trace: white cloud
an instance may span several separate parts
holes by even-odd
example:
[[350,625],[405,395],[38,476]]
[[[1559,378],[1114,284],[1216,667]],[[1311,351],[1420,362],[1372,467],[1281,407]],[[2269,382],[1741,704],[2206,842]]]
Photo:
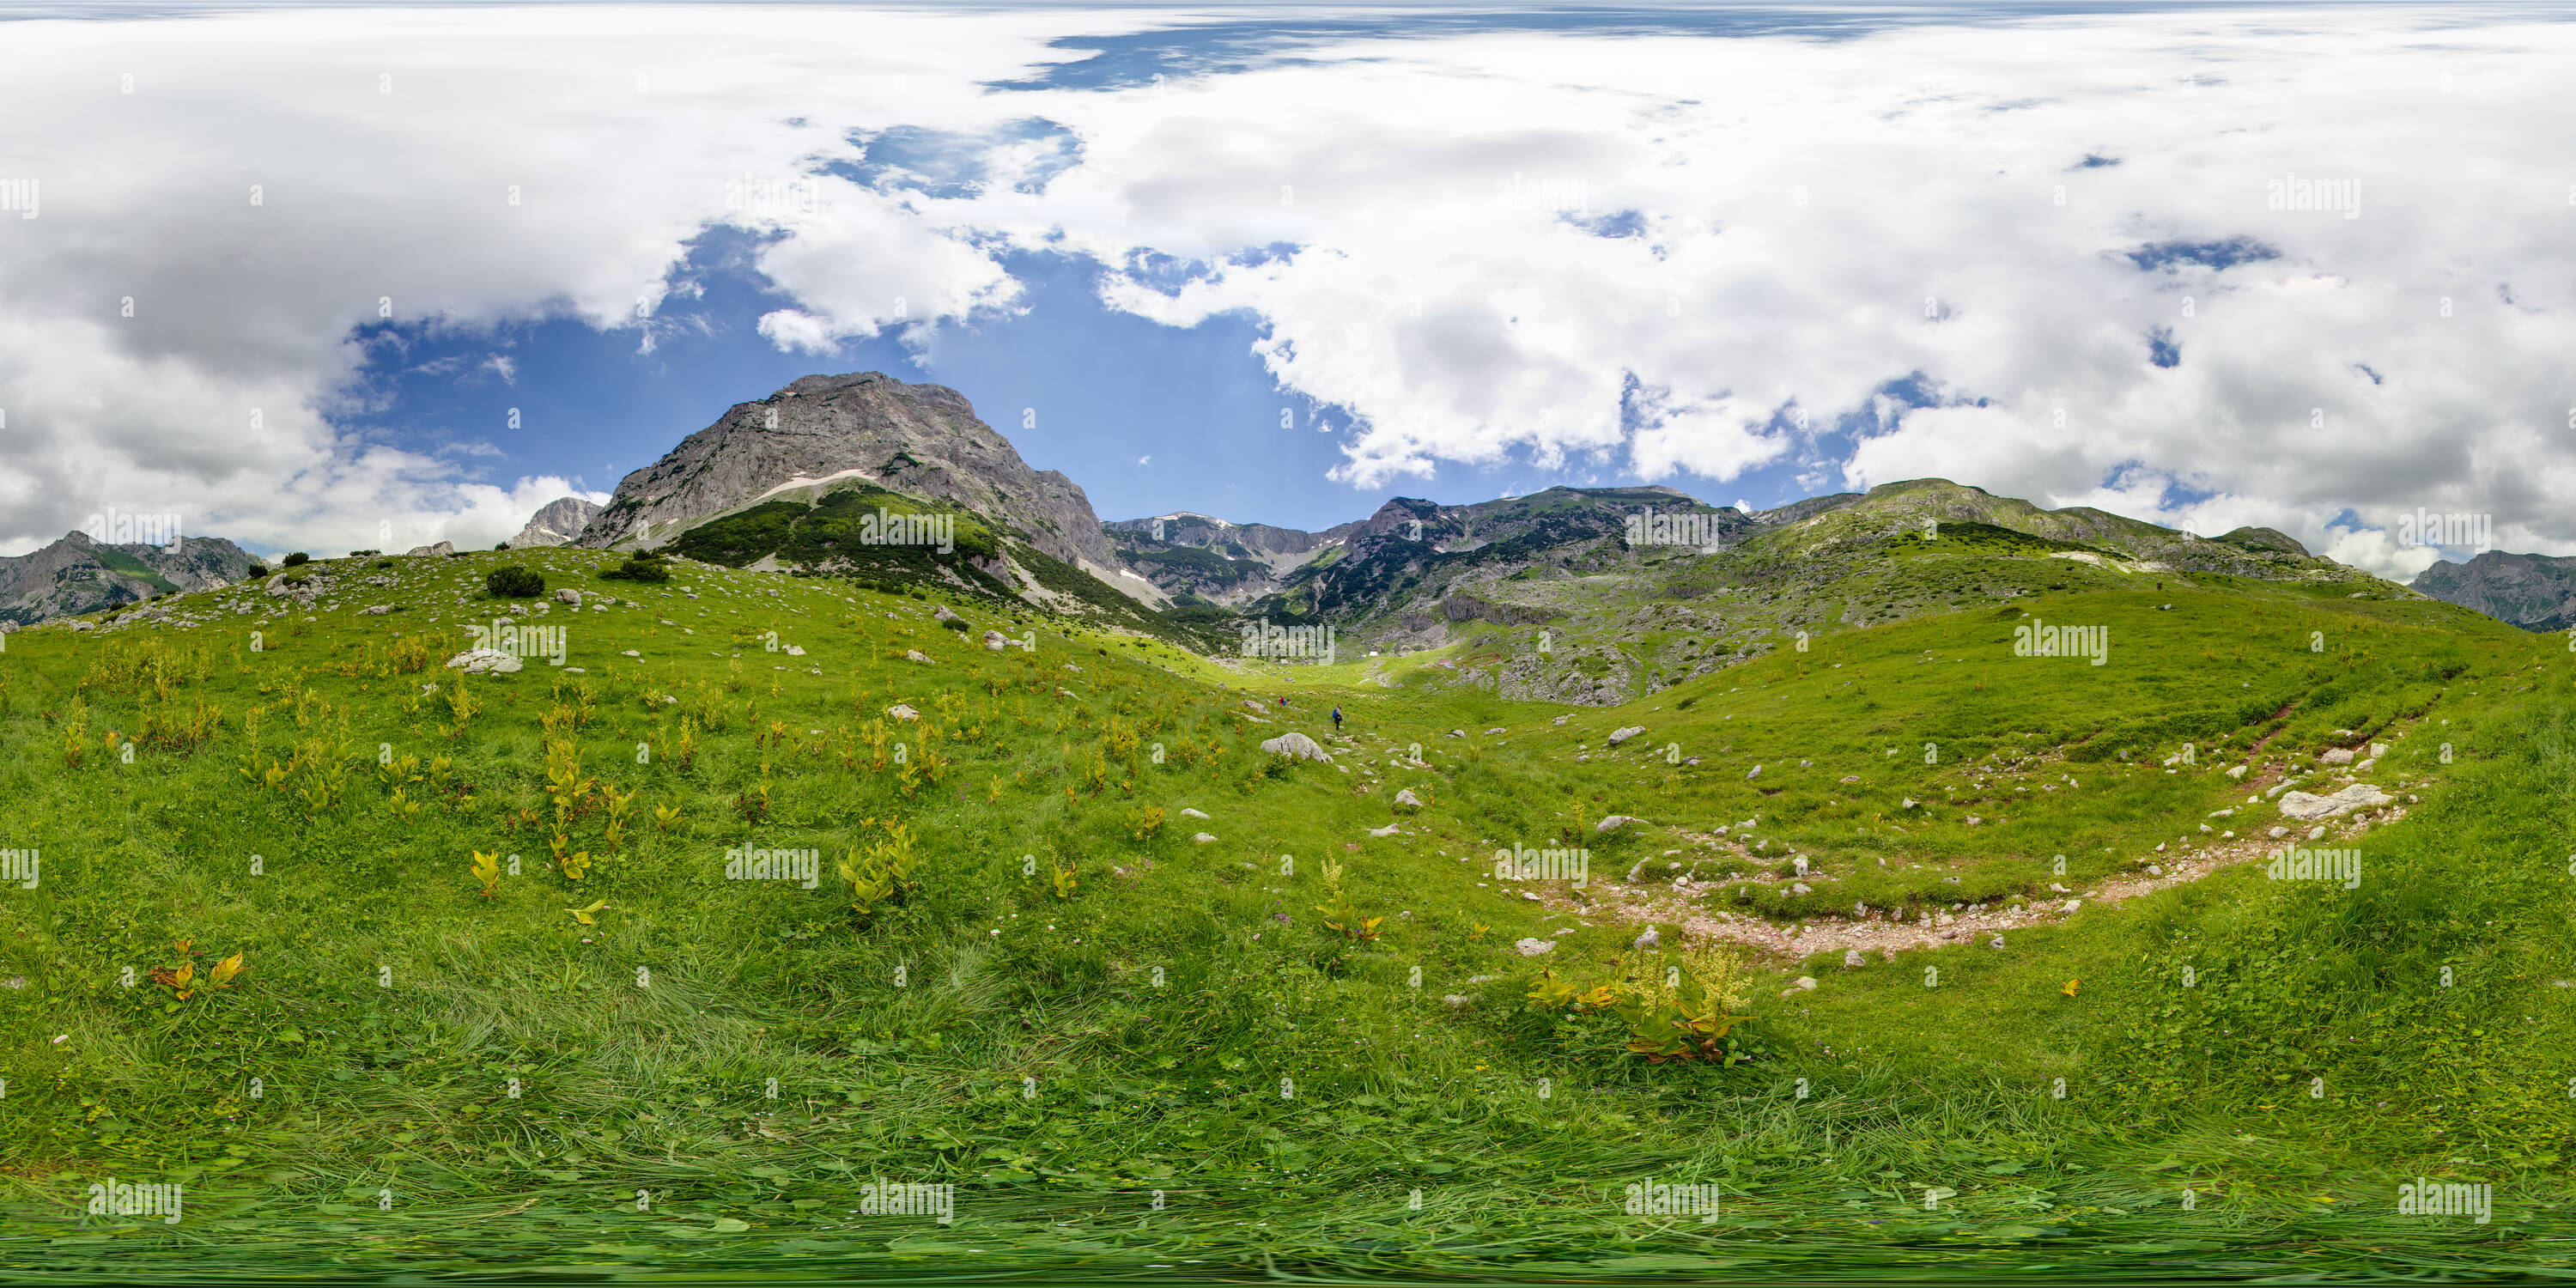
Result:
[[[1935,473],[2033,499],[2084,497],[2125,471],[2132,514],[2178,523],[2168,487],[2318,544],[2345,510],[2378,525],[2412,503],[2497,510],[2538,541],[2576,538],[2550,499],[2576,480],[2560,360],[2571,347],[2566,177],[2543,121],[2566,113],[2576,90],[2550,73],[2576,42],[2563,23],[2460,28],[2457,14],[2374,12],[2375,31],[2266,11],[1902,28],[1846,40],[1480,35],[1310,46],[1299,62],[1132,95],[1052,95],[1036,109],[1082,136],[1086,162],[1047,191],[933,206],[933,217],[1069,244],[1115,264],[1135,248],[1206,260],[1247,246],[1290,242],[1297,254],[1211,273],[1168,294],[1139,277],[1111,282],[1113,303],[1175,326],[1246,309],[1270,327],[1257,350],[1283,383],[1359,416],[1342,476],[1359,485],[1521,456],[1548,468],[1612,447],[1639,476],[1727,479],[1798,454],[1763,425],[1792,405],[1820,418],[1867,405],[1880,384],[1920,371],[1961,405],[1906,412],[1901,430],[1838,448],[1847,487]],[[2267,182],[2296,175],[2357,180],[2362,217],[2266,208]],[[2188,262],[2150,273],[2130,257],[2143,246],[2241,238],[2278,254],[2223,269]],[[2181,350],[2178,366],[2150,365],[2150,334]],[[2413,557],[2368,554],[2368,567],[2401,574]],[[1622,427],[1623,394],[1646,427]]]
[[[333,430],[329,420],[364,355],[349,338],[381,315],[466,328],[561,314],[604,328],[631,328],[658,300],[687,239],[731,212],[725,184],[745,174],[794,176],[847,130],[962,112],[994,96],[979,85],[1067,57],[1045,42],[1102,21],[1045,11],[946,18],[889,11],[583,6],[563,9],[289,10],[142,20],[13,21],[0,60],[0,118],[16,122],[0,170],[41,183],[40,217],[0,220],[0,514],[0,550],[21,551],[58,537],[100,507],[189,514],[191,529],[261,543],[374,545],[379,522],[483,545],[515,534],[532,506],[571,492],[557,479],[484,484],[443,453],[394,451]],[[845,192],[841,217],[768,249],[824,322],[768,328],[784,338],[854,333],[905,294],[915,320],[1007,299],[1012,288],[991,261],[872,195]],[[483,378],[519,379],[510,359],[494,358]]]
[[[10,164],[45,180],[42,219],[0,221],[1,490],[19,547],[57,534],[98,503],[219,514],[242,533],[350,532],[385,515],[490,541],[516,531],[521,483],[487,493],[452,460],[338,437],[323,418],[359,355],[345,341],[386,296],[400,316],[475,325],[560,311],[602,327],[631,326],[692,233],[718,219],[773,234],[756,261],[795,300],[757,325],[791,351],[1023,306],[1000,254],[1048,248],[1125,266],[1136,251],[1205,262],[1292,247],[1183,282],[1116,271],[1102,285],[1111,304],[1178,327],[1239,310],[1267,329],[1254,352],[1288,388],[1352,413],[1340,477],[1367,488],[1450,464],[1620,471],[1685,484],[1784,466],[1809,486],[1861,486],[1933,473],[2049,504],[2092,503],[2168,523],[2263,524],[2397,575],[2422,555],[2367,536],[2415,506],[2489,513],[2520,548],[2576,549],[2576,522],[2551,502],[2576,486],[2563,355],[2575,350],[2568,183],[2553,122],[2576,105],[2566,24],[2485,22],[2451,11],[2207,11],[1896,26],[1837,40],[1660,34],[1643,27],[1304,39],[1294,59],[1114,91],[989,89],[1072,55],[1048,40],[1200,18],[1036,8],[980,13],[676,8],[250,13],[173,22],[12,23],[0,109],[47,127],[13,136]],[[883,193],[813,166],[856,159],[847,135],[905,125],[987,147],[984,189],[961,197],[925,179]],[[2266,208],[2266,183],[2293,175],[2357,182],[2361,217]],[[2278,257],[2142,272],[2132,250],[2240,237]],[[1036,187],[1072,146],[1004,127],[1034,118],[1070,130],[1080,161]],[[1903,410],[1880,389],[1916,372],[1945,405]],[[1829,432],[1842,412],[1877,410],[1857,441]],[[2178,366],[2150,365],[2150,335],[2180,349]],[[99,93],[131,69],[135,96]]]

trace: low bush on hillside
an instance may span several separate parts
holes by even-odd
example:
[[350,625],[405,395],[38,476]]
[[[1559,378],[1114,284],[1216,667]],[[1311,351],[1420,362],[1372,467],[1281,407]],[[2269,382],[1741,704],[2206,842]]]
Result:
[[663,583],[669,580],[670,574],[666,560],[658,554],[650,552],[638,552],[630,555],[625,563],[602,573],[602,578],[643,583]]
[[545,584],[542,574],[514,565],[507,565],[488,572],[485,581],[487,593],[495,598],[533,598],[544,594]]

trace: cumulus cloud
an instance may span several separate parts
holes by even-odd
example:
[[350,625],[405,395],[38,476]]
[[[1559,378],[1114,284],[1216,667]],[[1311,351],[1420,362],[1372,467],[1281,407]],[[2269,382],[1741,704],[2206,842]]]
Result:
[[[1339,478],[1369,488],[1455,464],[1724,483],[1775,466],[1820,489],[1937,474],[2051,505],[2087,504],[2206,532],[2258,523],[2394,576],[2430,557],[2385,533],[2414,506],[2492,514],[2502,544],[2576,550],[2576,524],[2548,502],[2576,484],[2563,356],[2571,351],[2569,182],[2547,122],[2568,112],[2569,27],[2440,11],[2155,13],[1888,24],[1833,40],[1617,24],[1296,38],[1293,54],[1108,89],[1043,86],[1055,38],[1203,19],[1049,8],[966,14],[661,9],[254,14],[157,22],[13,25],[5,105],[48,123],[10,163],[49,179],[41,220],[0,220],[0,403],[9,410],[0,485],[19,544],[56,534],[91,495],[179,496],[282,531],[340,530],[390,513],[465,530],[493,503],[452,458],[355,443],[331,429],[331,401],[358,359],[347,337],[378,309],[465,326],[551,314],[635,328],[690,235],[716,221],[760,232],[756,264],[794,302],[757,320],[772,344],[799,352],[1021,307],[1008,252],[1087,256],[1108,305],[1175,327],[1236,314],[1261,326],[1253,353],[1287,389],[1348,413]],[[101,94],[133,70],[135,96]]]
[[[14,122],[0,181],[35,183],[37,218],[0,220],[0,549],[20,551],[56,538],[99,509],[188,514],[191,529],[261,542],[373,545],[380,524],[484,545],[516,533],[532,506],[572,492],[560,479],[488,483],[450,454],[393,450],[334,427],[366,352],[352,336],[381,321],[467,330],[551,316],[635,331],[639,345],[686,241],[714,222],[782,228],[791,235],[768,250],[822,320],[779,319],[766,329],[790,343],[865,333],[903,295],[919,321],[1009,298],[998,268],[932,225],[891,213],[900,202],[839,183],[832,222],[743,201],[742,181],[803,177],[845,129],[886,128],[917,112],[951,116],[992,95],[979,84],[1063,59],[1050,38],[1116,24],[1043,12],[946,18],[889,12],[587,7],[516,12],[300,9],[159,19],[13,22],[0,59],[0,113]],[[517,381],[516,365],[498,356],[464,379]]]
[[[2538,543],[2576,536],[2549,504],[2576,460],[2549,432],[2569,414],[2558,362],[2570,344],[2566,188],[2544,120],[2565,112],[2571,92],[2545,73],[2576,41],[2560,24],[2462,26],[2456,16],[2378,11],[2374,30],[2265,12],[1899,27],[1847,40],[1594,34],[1359,40],[1300,48],[1298,60],[1147,92],[1034,96],[1082,140],[1084,161],[1045,190],[933,205],[928,214],[1129,265],[1103,288],[1112,304],[1176,326],[1243,310],[1269,327],[1256,350],[1283,384],[1356,415],[1341,476],[1360,485],[1519,456],[1548,469],[1610,450],[1636,476],[1728,479],[1776,461],[1820,462],[1850,488],[1936,473],[2052,504],[2081,503],[2124,474],[2123,512],[2179,525],[2220,509],[2324,545],[2339,514],[2376,527],[2416,503],[2491,511]],[[1883,407],[1885,386],[1912,378],[1942,394],[1932,406]],[[2369,568],[2404,575],[2422,556],[2345,543]],[[1142,251],[1198,263],[1181,279]]]

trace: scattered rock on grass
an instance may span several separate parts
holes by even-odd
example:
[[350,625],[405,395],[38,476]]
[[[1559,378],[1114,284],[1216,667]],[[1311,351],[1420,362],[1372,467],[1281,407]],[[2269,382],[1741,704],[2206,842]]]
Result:
[[2329,796],[2320,796],[2298,791],[2288,792],[2279,799],[2279,808],[2284,816],[2307,821],[2330,819],[2359,809],[2375,807],[2392,803],[2394,798],[2371,785],[2355,783]]
[[1328,763],[1334,759],[1306,734],[1294,731],[1264,741],[1259,745],[1262,751],[1269,754],[1290,756],[1296,758]]
[[517,672],[524,668],[519,658],[498,650],[478,647],[459,654],[447,661],[444,666],[451,668],[461,668],[468,674]]

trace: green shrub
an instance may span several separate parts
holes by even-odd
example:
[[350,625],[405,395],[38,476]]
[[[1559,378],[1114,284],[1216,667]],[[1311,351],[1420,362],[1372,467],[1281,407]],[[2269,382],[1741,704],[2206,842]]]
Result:
[[252,562],[245,571],[245,577],[265,578],[270,575],[272,570],[264,563]]
[[284,567],[294,567],[306,564],[310,561],[310,555],[304,552],[295,552],[287,555],[282,562]]
[[514,565],[508,565],[492,570],[486,577],[487,593],[496,598],[532,598],[542,595],[546,589],[542,574]]
[[666,561],[659,555],[651,552],[639,552],[630,555],[624,564],[604,571],[601,576],[606,579],[656,583],[668,582],[670,574]]

